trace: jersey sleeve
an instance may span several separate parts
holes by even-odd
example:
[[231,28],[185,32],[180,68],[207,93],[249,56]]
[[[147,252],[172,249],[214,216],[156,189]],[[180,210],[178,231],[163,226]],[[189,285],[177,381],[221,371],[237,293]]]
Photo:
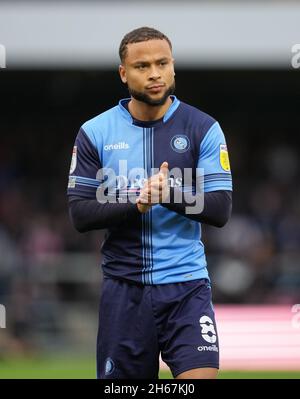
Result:
[[96,199],[96,191],[100,183],[96,178],[98,170],[101,168],[101,162],[97,150],[83,129],[82,127],[78,133],[75,141],[72,154],[71,163],[69,174],[69,180],[68,184],[67,195],[76,195],[80,197],[92,199]]
[[218,122],[215,122],[205,135],[200,145],[200,152],[197,167],[203,169],[202,174],[204,174],[204,192],[208,192],[220,190],[228,190],[232,191],[232,178],[230,169],[230,165],[227,147],[224,134]]

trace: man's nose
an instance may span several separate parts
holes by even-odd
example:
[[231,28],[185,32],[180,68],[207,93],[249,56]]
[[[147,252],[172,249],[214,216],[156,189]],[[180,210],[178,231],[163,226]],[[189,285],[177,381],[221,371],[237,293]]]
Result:
[[160,78],[161,76],[159,70],[157,66],[152,66],[150,70],[150,72],[149,79],[156,80]]

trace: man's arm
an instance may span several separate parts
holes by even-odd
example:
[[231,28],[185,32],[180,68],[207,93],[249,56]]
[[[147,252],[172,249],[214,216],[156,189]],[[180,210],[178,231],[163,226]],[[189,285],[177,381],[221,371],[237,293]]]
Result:
[[[96,196],[97,187],[99,187],[100,182],[97,178],[97,173],[102,167],[98,152],[95,143],[92,142],[92,136],[89,136],[82,127],[78,133],[74,145],[69,176],[68,192],[69,212],[74,227],[80,232],[84,232],[96,229],[103,229],[113,227],[132,219],[136,215],[140,214],[139,209],[140,205],[130,203],[101,203],[97,201]],[[144,210],[148,210],[147,206]]]
[[97,229],[104,229],[114,227],[123,223],[132,221],[132,219],[139,216],[140,212],[136,204],[128,203],[108,203],[101,204],[95,199],[86,199],[78,196],[72,195],[69,198],[69,212],[72,223],[78,232],[85,232]]
[[227,222],[231,216],[232,204],[232,191],[222,190],[207,192],[202,194],[198,194],[198,196],[203,195],[204,197],[204,205],[202,211],[194,214],[186,214],[186,207],[190,207],[194,206],[196,210],[196,204],[201,202],[200,196],[197,200],[197,195],[193,195],[190,193],[186,193],[181,203],[174,203],[175,188],[170,188],[170,203],[162,203],[161,205],[172,211],[176,212],[192,220],[202,223],[208,224],[217,227],[223,227]]

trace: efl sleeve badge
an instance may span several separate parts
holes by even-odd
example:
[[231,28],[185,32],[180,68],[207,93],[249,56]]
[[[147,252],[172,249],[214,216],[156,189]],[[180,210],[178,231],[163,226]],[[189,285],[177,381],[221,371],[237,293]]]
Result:
[[226,171],[230,171],[230,165],[228,153],[227,148],[227,146],[223,144],[221,144],[220,147],[220,162],[222,169]]

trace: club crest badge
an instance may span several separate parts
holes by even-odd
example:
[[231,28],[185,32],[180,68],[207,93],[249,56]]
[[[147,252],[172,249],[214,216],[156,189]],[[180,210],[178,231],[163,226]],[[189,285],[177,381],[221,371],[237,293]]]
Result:
[[185,135],[175,135],[171,140],[171,146],[174,151],[180,153],[186,152],[190,147],[190,142],[189,138]]

